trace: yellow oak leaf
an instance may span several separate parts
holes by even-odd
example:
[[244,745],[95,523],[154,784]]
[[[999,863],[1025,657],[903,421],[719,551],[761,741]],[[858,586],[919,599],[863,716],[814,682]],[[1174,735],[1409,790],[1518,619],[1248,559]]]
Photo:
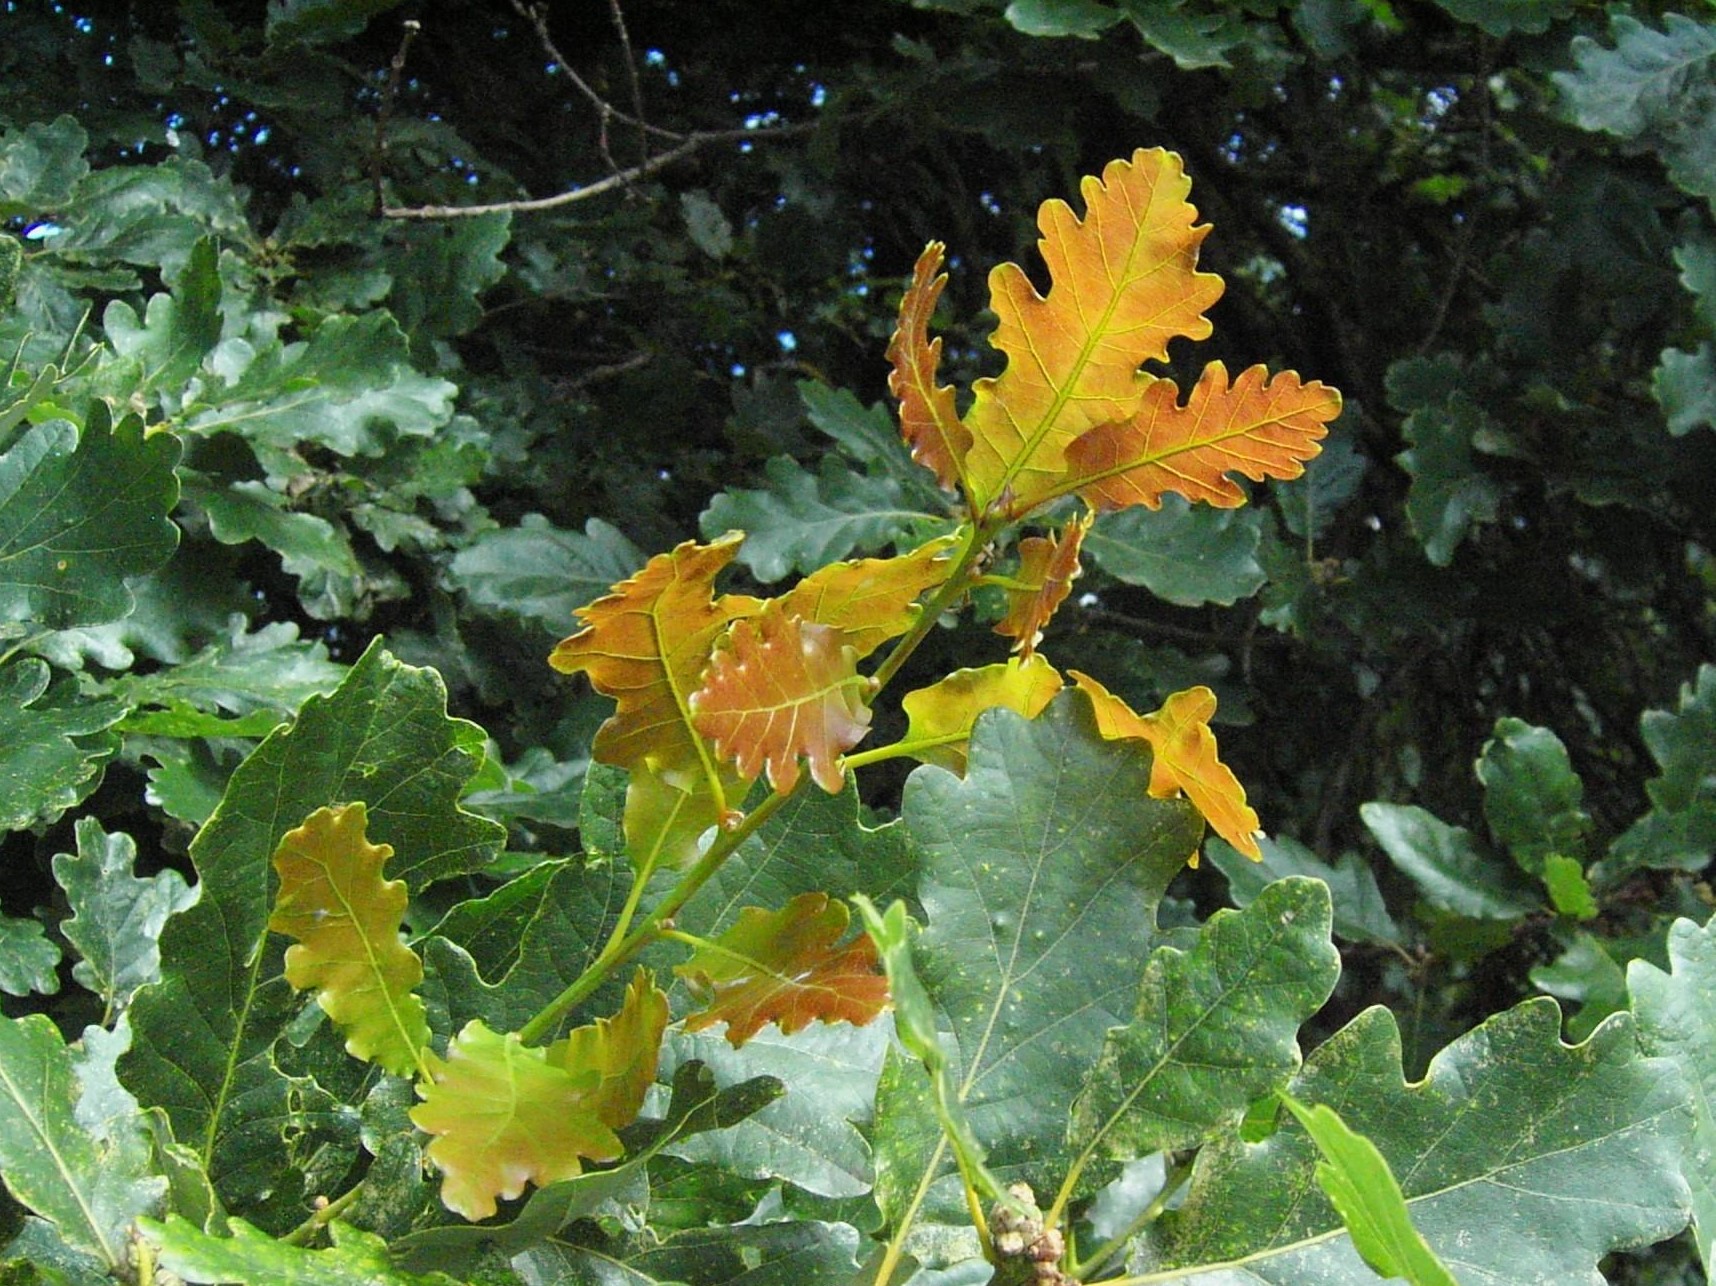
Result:
[[1217,708],[1216,696],[1208,687],[1198,686],[1170,695],[1159,711],[1141,716],[1094,678],[1072,669],[1069,673],[1077,686],[1091,698],[1099,731],[1108,739],[1140,738],[1150,743],[1154,759],[1148,791],[1155,798],[1174,798],[1184,792],[1215,832],[1245,855],[1261,862],[1262,854],[1256,838],[1260,820],[1247,803],[1244,789],[1229,768],[1219,760],[1217,741],[1207,722]]
[[935,381],[943,341],[928,339],[928,325],[948,277],[940,272],[945,246],[931,241],[920,256],[900,307],[898,324],[885,355],[891,366],[889,390],[900,402],[901,430],[915,460],[933,470],[942,486],[953,490],[963,478],[963,463],[971,445],[971,432],[959,421],[952,386],[938,386]]
[[674,968],[705,1006],[685,1019],[685,1030],[696,1031],[726,1020],[726,1038],[736,1048],[770,1021],[788,1035],[815,1021],[867,1024],[887,1005],[888,993],[873,941],[862,932],[843,946],[838,943],[847,930],[849,913],[845,904],[815,892],[797,895],[779,912],[752,907],[742,909],[734,925],[716,939],[702,944],[689,960]]
[[828,793],[839,793],[845,782],[840,756],[867,733],[871,712],[865,700],[874,685],[856,671],[857,654],[838,629],[785,614],[778,601],[770,601],[756,617],[738,621],[711,658],[700,687],[688,699],[697,731],[710,739],[717,754],[733,763],[748,780],[766,767],[771,786],[783,794],[797,787],[800,757],[807,759],[813,780]]
[[1066,471],[1066,446],[1097,425],[1130,417],[1154,378],[1139,371],[1142,361],[1165,359],[1170,338],[1207,338],[1212,328],[1204,313],[1223,292],[1219,276],[1196,271],[1198,248],[1210,228],[1195,225],[1197,210],[1186,200],[1191,187],[1179,157],[1161,149],[1137,150],[1129,160],[1115,160],[1080,185],[1087,212],[1081,221],[1063,200],[1047,200],[1039,210],[1040,249],[1048,267],[1052,289],[1041,297],[1018,265],[1003,262],[990,273],[991,304],[1000,321],[990,343],[1008,358],[1001,376],[978,380],[964,423],[972,438],[963,473],[979,509],[999,501],[1011,514],[1021,514],[1052,493]]
[[1013,649],[1025,658],[1033,656],[1045,625],[1070,592],[1072,582],[1080,573],[1079,550],[1096,514],[1090,512],[1068,523],[1056,537],[1027,537],[1019,542],[1020,566],[1012,578],[1015,584],[1004,587],[1008,606],[1005,616],[995,627],[996,632],[1017,640]]
[[1068,446],[1069,484],[1091,505],[1111,509],[1140,504],[1159,509],[1163,494],[1170,492],[1227,509],[1245,504],[1245,494],[1227,474],[1237,472],[1253,480],[1298,478],[1305,462],[1319,453],[1327,424],[1341,413],[1340,393],[1318,381],[1303,384],[1296,372],[1285,371],[1270,379],[1262,365],[1249,368],[1230,384],[1225,366],[1217,360],[1208,364],[1184,407],[1178,405],[1178,389],[1171,380],[1161,380],[1146,391],[1141,407],[1129,418],[1097,426]]
[[650,560],[639,573],[615,586],[612,592],[577,611],[586,628],[558,643],[548,662],[563,673],[585,673],[596,690],[617,700],[616,712],[598,729],[591,751],[597,760],[633,771],[624,821],[628,851],[641,870],[652,869],[656,860],[677,866],[696,857],[696,840],[708,827],[728,819],[728,797],[737,779],[720,769],[692,725],[689,701],[716,641],[733,621],[761,610],[761,600],[736,595],[713,596],[713,579],[735,556],[743,535],[732,532],[707,545],[688,542]]
[[669,1016],[667,995],[656,986],[649,971],[639,968],[628,988],[619,1014],[575,1029],[548,1047],[548,1059],[581,1079],[592,1070],[598,1077],[593,1087],[582,1094],[582,1103],[604,1124],[617,1130],[633,1122],[642,1106],[647,1090],[654,1081],[663,1036]]
[[366,841],[367,807],[361,802],[319,809],[282,837],[272,859],[281,881],[268,928],[297,940],[285,953],[285,977],[294,988],[314,991],[319,1005],[345,1036],[347,1052],[401,1076],[413,1075],[430,1036],[424,1009],[414,990],[424,977],[421,961],[398,936],[409,897],[405,882],[383,880],[381,870],[394,849]]
[[883,643],[905,633],[917,621],[919,596],[944,582],[952,566],[949,554],[959,541],[954,535],[933,539],[906,554],[887,559],[867,559],[829,564],[808,575],[778,600],[784,614],[839,629],[860,660],[869,655]]
[[968,741],[978,715],[987,708],[1004,707],[1033,719],[1065,685],[1059,673],[1040,654],[1013,658],[1003,663],[954,671],[934,684],[904,695],[901,706],[908,717],[908,729],[902,744],[913,757],[963,775],[966,769]]
[[496,1034],[479,1020],[471,1020],[452,1041],[444,1059],[427,1052],[429,1077],[416,1086],[422,1101],[409,1112],[411,1121],[433,1137],[424,1155],[443,1173],[442,1204],[473,1221],[494,1215],[497,1199],[518,1197],[528,1182],[541,1185],[579,1175],[584,1160],[606,1161],[618,1158],[624,1150],[618,1138],[597,1112],[592,1099],[603,1078],[596,1068],[573,1073],[550,1059],[547,1048],[524,1046],[516,1033]]

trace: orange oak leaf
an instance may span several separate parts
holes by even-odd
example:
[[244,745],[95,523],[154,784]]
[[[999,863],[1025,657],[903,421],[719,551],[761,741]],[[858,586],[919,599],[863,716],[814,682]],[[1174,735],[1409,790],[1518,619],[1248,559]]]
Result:
[[1146,391],[1141,407],[1129,418],[1096,426],[1066,450],[1071,474],[1065,489],[1075,489],[1089,504],[1109,510],[1142,503],[1155,510],[1168,491],[1226,509],[1245,504],[1245,494],[1227,474],[1238,472],[1253,480],[1298,478],[1303,472],[1303,462],[1319,454],[1327,423],[1340,415],[1340,393],[1316,380],[1306,384],[1291,370],[1269,379],[1263,365],[1250,367],[1230,384],[1224,364],[1210,362],[1183,407],[1178,404],[1178,389],[1171,380],[1161,380]]
[[1040,654],[1013,658],[1003,663],[955,671],[934,684],[905,695],[901,705],[908,718],[908,729],[902,745],[913,757],[963,775],[966,769],[968,742],[977,717],[982,711],[999,706],[1011,709],[1027,718],[1034,718],[1065,685],[1059,673]]
[[495,1214],[496,1199],[520,1196],[527,1182],[541,1185],[579,1175],[584,1160],[616,1160],[624,1150],[618,1138],[595,1110],[591,1098],[602,1082],[599,1069],[572,1072],[550,1059],[547,1048],[524,1046],[516,1033],[496,1034],[480,1020],[471,1020],[452,1041],[444,1059],[427,1053],[429,1076],[416,1087],[422,1101],[409,1112],[411,1121],[433,1137],[424,1154],[443,1174],[442,1204],[469,1219],[480,1220]]
[[1204,313],[1223,292],[1219,276],[1196,271],[1198,248],[1210,227],[1195,225],[1197,210],[1186,200],[1191,187],[1179,157],[1161,149],[1137,150],[1129,160],[1115,160],[1080,185],[1087,213],[1081,222],[1063,200],[1047,200],[1039,211],[1040,249],[1050,272],[1051,290],[1041,297],[1018,265],[1003,262],[989,274],[992,306],[1000,321],[990,343],[1007,357],[1002,375],[977,381],[964,423],[972,437],[964,474],[979,508],[1000,501],[1010,513],[1021,514],[1052,492],[1066,470],[1066,446],[1096,425],[1130,417],[1154,378],[1139,371],[1142,361],[1164,359],[1171,337],[1206,338],[1212,329]]
[[784,614],[839,629],[860,660],[869,655],[883,643],[908,631],[918,618],[917,597],[946,580],[952,564],[949,554],[959,541],[954,535],[933,539],[906,554],[887,559],[867,559],[829,564],[809,575],[778,600]]
[[685,1030],[695,1032],[725,1019],[727,1040],[737,1048],[768,1022],[776,1022],[783,1033],[794,1033],[815,1019],[867,1024],[887,1005],[888,993],[873,941],[864,933],[840,947],[850,917],[846,905],[818,892],[799,894],[778,912],[752,907],[742,909],[734,925],[714,940],[702,943],[691,959],[674,968],[705,1006],[685,1019]]
[[1090,512],[1068,523],[1056,537],[1027,537],[1019,542],[1020,566],[1012,578],[1017,584],[1005,587],[1008,609],[1003,619],[994,627],[996,632],[1017,640],[1013,649],[1025,658],[1033,656],[1045,625],[1069,594],[1072,582],[1080,573],[1079,550],[1096,514]]
[[663,1036],[669,1015],[667,994],[655,986],[652,973],[640,967],[628,987],[620,1013],[576,1029],[548,1047],[548,1060],[580,1078],[593,1071],[598,1077],[593,1087],[581,1095],[581,1103],[606,1125],[617,1130],[634,1121],[655,1078]]
[[1140,738],[1152,745],[1153,761],[1149,793],[1156,798],[1174,798],[1183,791],[1214,831],[1235,848],[1254,860],[1263,859],[1256,837],[1260,820],[1247,803],[1244,789],[1230,769],[1219,760],[1217,741],[1207,722],[1217,708],[1216,696],[1208,687],[1198,686],[1170,695],[1158,712],[1140,716],[1099,682],[1078,671],[1069,671],[1077,687],[1091,698],[1100,733],[1109,739]]
[[657,860],[677,865],[694,858],[699,834],[727,818],[729,792],[741,781],[719,767],[693,727],[689,702],[716,641],[733,621],[761,610],[761,600],[733,595],[713,596],[713,579],[734,558],[743,536],[732,532],[707,545],[688,542],[650,560],[642,570],[578,612],[586,627],[557,645],[548,662],[563,673],[585,673],[596,690],[617,700],[616,712],[598,730],[591,749],[596,760],[631,770],[624,822],[629,853],[641,869],[651,869]]
[[800,757],[807,759],[813,780],[828,793],[839,793],[845,782],[840,756],[867,733],[871,713],[865,701],[873,682],[856,671],[857,652],[837,629],[785,614],[778,601],[770,601],[757,616],[737,622],[711,658],[701,685],[688,699],[697,730],[712,741],[715,753],[731,761],[748,780],[766,766],[771,787],[784,793],[797,787]]
[[268,928],[297,940],[285,951],[284,974],[293,988],[315,991],[318,1004],[346,1037],[346,1051],[404,1077],[414,1073],[430,1036],[423,1005],[413,992],[424,976],[420,959],[398,936],[409,898],[405,882],[383,880],[380,871],[394,849],[366,841],[367,807],[361,802],[319,809],[282,837],[272,859],[281,881]]
[[919,257],[910,285],[901,301],[898,324],[885,354],[892,367],[888,389],[900,403],[901,430],[915,460],[933,470],[942,486],[953,490],[963,478],[965,459],[971,445],[971,432],[959,421],[952,387],[935,383],[943,341],[928,338],[928,325],[948,277],[940,273],[945,247],[941,242],[930,242]]

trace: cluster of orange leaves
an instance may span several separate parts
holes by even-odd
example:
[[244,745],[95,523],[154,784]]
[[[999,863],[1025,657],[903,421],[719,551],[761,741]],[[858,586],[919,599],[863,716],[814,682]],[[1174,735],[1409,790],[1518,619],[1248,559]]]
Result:
[[[998,706],[1034,718],[1067,683],[1036,647],[1079,573],[1081,543],[1100,511],[1159,503],[1167,492],[1228,508],[1245,502],[1232,476],[1296,478],[1341,406],[1334,389],[1254,366],[1235,379],[1212,361],[1183,404],[1175,383],[1141,368],[1165,360],[1171,338],[1204,339],[1221,278],[1195,268],[1203,236],[1178,156],[1143,149],[1083,183],[1084,219],[1059,200],[1045,202],[1038,219],[1052,288],[1042,297],[1017,265],[1001,264],[989,276],[1003,373],[976,382],[963,416],[951,387],[937,383],[941,345],[928,328],[944,286],[942,245],[933,242],[918,260],[887,355],[905,443],[948,492],[962,530],[893,558],[833,562],[771,600],[715,590],[743,535],[681,544],[579,611],[582,628],[553,649],[551,666],[583,675],[617,705],[594,739],[593,757],[628,771],[623,831],[637,880],[697,860],[712,828],[735,825],[744,795],[761,775],[782,795],[808,777],[830,794],[843,789],[846,755],[869,730],[876,683],[859,665],[918,624],[924,599],[973,567],[976,548],[1067,496],[1085,507],[1057,531],[1021,537],[998,632],[1015,640],[1010,660],[958,672],[902,698],[909,728],[895,751],[961,773],[977,716]],[[445,1204],[472,1219],[494,1214],[498,1199],[578,1174],[584,1162],[613,1160],[654,1076],[669,1003],[647,970],[638,970],[619,1012],[537,1048],[472,1020],[437,1057],[416,989],[423,966],[400,938],[406,890],[380,875],[391,848],[368,843],[362,803],[320,810],[283,840],[274,859],[282,884],[270,928],[297,939],[285,956],[288,982],[314,992],[356,1056],[419,1080],[414,1122],[433,1137],[426,1156],[443,1171]],[[691,1031],[723,1020],[735,1046],[772,1021],[788,1033],[814,1020],[868,1022],[888,1001],[874,946],[863,934],[847,942],[848,909],[822,894],[803,894],[778,911],[751,907],[677,969],[700,1006],[684,1020]],[[1258,820],[1217,751],[1208,688],[1173,694],[1159,711],[1141,716],[1090,677],[1071,670],[1105,737],[1148,741],[1154,755],[1150,794],[1188,797],[1218,834],[1256,858]]]

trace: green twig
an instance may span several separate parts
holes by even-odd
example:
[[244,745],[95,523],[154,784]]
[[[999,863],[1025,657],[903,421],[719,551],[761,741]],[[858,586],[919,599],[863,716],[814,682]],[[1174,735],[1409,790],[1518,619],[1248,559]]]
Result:
[[1109,1260],[1124,1249],[1127,1244],[1145,1228],[1156,1220],[1191,1175],[1192,1164],[1188,1161],[1169,1169],[1161,1187],[1155,1196],[1133,1220],[1118,1234],[1097,1247],[1088,1257],[1072,1263],[1067,1271],[1076,1279],[1082,1279],[1092,1270],[1099,1269]]
[[661,937],[675,915],[719,869],[722,864],[791,797],[790,793],[774,793],[731,829],[720,831],[709,849],[648,914],[637,927],[622,938],[614,934],[597,958],[568,986],[520,1029],[519,1037],[527,1046],[543,1038],[569,1011],[595,991],[616,968],[647,945]]
[[330,1222],[338,1217],[357,1200],[363,1191],[364,1184],[361,1180],[349,1190],[320,1207],[299,1225],[279,1239],[287,1244],[306,1245]]

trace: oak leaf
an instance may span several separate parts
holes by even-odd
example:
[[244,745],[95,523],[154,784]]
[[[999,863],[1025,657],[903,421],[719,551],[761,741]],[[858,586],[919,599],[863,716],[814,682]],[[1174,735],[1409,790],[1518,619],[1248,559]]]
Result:
[[900,402],[901,431],[914,459],[932,470],[943,487],[954,489],[963,479],[965,458],[972,444],[971,432],[959,421],[952,387],[935,383],[943,341],[928,339],[928,324],[948,278],[940,273],[945,247],[941,242],[930,242],[915,264],[912,282],[902,298],[897,326],[885,355],[892,366],[888,389]]
[[864,1025],[878,1015],[888,1000],[886,979],[879,971],[875,943],[862,933],[843,946],[837,945],[847,929],[849,913],[845,904],[818,892],[799,894],[778,912],[752,907],[742,909],[735,923],[715,940],[703,943],[689,961],[675,967],[705,1006],[685,1019],[685,1030],[695,1032],[725,1019],[727,1040],[737,1048],[772,1020],[788,1035],[816,1020]]
[[1179,157],[1161,149],[1139,150],[1128,160],[1115,160],[1080,185],[1087,212],[1082,222],[1062,200],[1047,200],[1039,210],[1040,249],[1050,272],[1051,290],[1041,297],[1018,265],[1003,262],[989,274],[992,306],[1000,321],[990,343],[1008,358],[1001,376],[978,380],[964,423],[973,440],[962,472],[979,508],[1001,499],[1010,513],[1022,513],[1055,491],[1066,470],[1066,448],[1094,426],[1131,417],[1154,378],[1138,370],[1144,360],[1164,360],[1171,337],[1206,338],[1212,329],[1204,313],[1223,292],[1219,276],[1196,271],[1198,248],[1210,227],[1196,224],[1197,211],[1186,199],[1191,186]]
[[966,768],[968,742],[979,713],[998,706],[1013,710],[1026,718],[1035,718],[1065,685],[1059,673],[1039,654],[987,666],[957,670],[931,685],[904,695],[901,705],[909,720],[904,745],[915,758],[963,775]]
[[838,793],[845,783],[840,756],[867,733],[871,712],[865,702],[873,683],[856,671],[857,652],[837,629],[785,614],[778,601],[770,601],[756,617],[738,621],[709,661],[701,686],[688,698],[696,729],[711,740],[715,753],[731,761],[748,780],[766,767],[771,787],[784,794],[797,787],[800,757],[807,759],[812,778],[828,793]]
[[733,621],[761,610],[761,600],[735,595],[713,596],[713,579],[734,558],[743,536],[732,532],[707,545],[688,542],[650,560],[637,574],[613,587],[612,592],[577,611],[586,628],[558,643],[548,662],[563,673],[585,673],[596,690],[617,700],[617,710],[598,730],[591,749],[596,760],[633,771],[624,815],[628,851],[641,869],[650,869],[657,860],[677,865],[694,857],[699,834],[726,819],[728,793],[743,782],[720,769],[693,727],[689,703],[716,641]]
[[996,632],[1017,640],[1013,649],[1025,658],[1033,656],[1045,625],[1070,592],[1072,582],[1080,573],[1079,551],[1095,517],[1093,510],[1067,524],[1057,536],[1024,538],[1019,544],[1020,564],[1012,579],[1016,584],[1005,587],[1007,613],[995,627]]
[[829,564],[806,577],[778,600],[785,614],[838,629],[861,660],[885,642],[907,632],[919,617],[918,596],[944,582],[952,566],[949,554],[959,540],[954,535],[933,539],[908,553],[888,559],[867,559]]
[[382,879],[381,872],[394,848],[367,842],[367,806],[359,802],[317,810],[282,838],[272,858],[281,883],[267,928],[298,940],[285,951],[284,976],[295,989],[315,991],[318,1003],[345,1035],[347,1052],[402,1076],[414,1073],[430,1036],[423,1004],[413,992],[424,976],[420,958],[399,939],[408,898],[404,881]]
[[575,1029],[548,1047],[548,1058],[578,1078],[594,1070],[598,1078],[594,1086],[581,1096],[581,1103],[609,1128],[620,1129],[635,1119],[654,1080],[663,1037],[669,1015],[667,995],[656,986],[650,972],[640,967],[628,987],[620,1013]]
[[527,1183],[542,1185],[581,1174],[583,1160],[606,1161],[620,1157],[624,1147],[598,1113],[591,1098],[603,1079],[596,1067],[573,1072],[550,1059],[547,1048],[525,1046],[516,1033],[496,1034],[480,1020],[471,1020],[452,1041],[444,1059],[426,1052],[429,1075],[416,1089],[423,1101],[410,1111],[410,1120],[433,1137],[424,1155],[443,1173],[442,1204],[473,1221],[494,1215],[497,1199],[518,1197]]
[[1260,820],[1247,803],[1244,788],[1219,757],[1217,741],[1207,722],[1218,706],[1214,693],[1203,685],[1170,695],[1158,712],[1141,716],[1090,676],[1075,670],[1068,673],[1092,701],[1099,730],[1109,739],[1140,738],[1150,743],[1154,757],[1148,792],[1155,798],[1175,798],[1183,791],[1216,833],[1244,855],[1261,862],[1262,854],[1256,838]]
[[1267,478],[1292,479],[1303,474],[1303,462],[1319,454],[1326,424],[1340,415],[1340,393],[1316,380],[1306,384],[1291,370],[1269,378],[1265,366],[1251,366],[1230,384],[1224,363],[1211,361],[1182,407],[1173,380],[1161,380],[1146,390],[1140,407],[1129,417],[1098,425],[1066,448],[1071,475],[1063,490],[1075,490],[1091,505],[1112,510],[1138,504],[1159,509],[1163,494],[1172,492],[1225,509],[1245,504],[1245,494],[1227,474],[1236,471],[1257,482]]

